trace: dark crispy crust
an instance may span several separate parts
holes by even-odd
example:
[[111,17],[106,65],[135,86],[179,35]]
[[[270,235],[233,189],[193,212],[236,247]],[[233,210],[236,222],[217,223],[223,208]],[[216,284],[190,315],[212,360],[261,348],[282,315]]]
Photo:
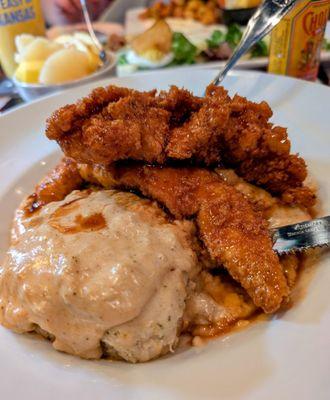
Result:
[[272,242],[268,232],[266,221],[255,211],[245,197],[215,174],[204,169],[186,168],[152,167],[148,166],[136,167],[113,167],[107,170],[99,166],[79,165],[80,171],[84,179],[99,183],[108,188],[113,187],[139,190],[143,194],[163,204],[175,217],[180,218],[194,217],[199,228],[199,235],[213,259],[219,264],[224,264],[234,279],[238,281],[247,291],[257,306],[261,307],[267,312],[272,312],[278,309],[284,297],[288,295],[288,289],[284,275],[277,256],[272,249]]
[[230,113],[230,107],[224,99],[227,99],[227,93],[223,88],[219,88],[211,95],[207,95],[203,101],[201,108],[195,112],[181,125],[173,128],[167,145],[165,149],[166,156],[178,160],[193,159],[200,163],[204,163],[208,165],[212,164],[216,164],[223,161],[222,152],[224,134],[229,121]]
[[290,189],[288,189],[282,194],[281,199],[284,203],[291,205],[303,205],[308,208],[313,206],[315,203],[317,198],[315,193],[307,187],[294,187]]
[[285,128],[277,127],[269,122],[272,112],[267,103],[253,103],[237,95],[231,99],[223,88],[210,86],[204,98],[195,97],[187,91],[173,87],[167,92],[161,92],[158,96],[155,91],[143,93],[128,89],[111,86],[96,89],[87,97],[72,105],[68,105],[58,110],[49,118],[46,133],[49,138],[57,140],[66,155],[84,163],[109,165],[119,160],[136,160],[159,164],[165,164],[175,160],[187,160],[191,163],[210,165],[222,165],[234,168],[238,174],[248,181],[264,188],[291,204],[299,204],[310,208],[315,203],[315,197],[311,191],[302,185],[307,175],[305,161],[296,155],[290,155],[290,143]]
[[83,182],[83,180],[80,175],[75,161],[68,158],[63,158],[60,163],[43,178],[36,187],[34,192],[28,199],[26,203],[27,211],[32,212],[40,207],[53,201],[59,201],[63,199],[74,190],[79,189]]

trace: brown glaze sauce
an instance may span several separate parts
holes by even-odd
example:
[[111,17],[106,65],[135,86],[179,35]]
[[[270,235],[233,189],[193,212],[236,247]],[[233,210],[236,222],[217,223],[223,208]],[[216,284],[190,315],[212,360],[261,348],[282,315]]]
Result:
[[82,231],[95,231],[103,229],[107,226],[106,223],[105,219],[102,213],[96,213],[87,217],[83,217],[82,215],[77,215],[75,219],[75,221]]
[[74,223],[73,225],[62,225],[59,218],[52,218],[49,223],[51,226],[60,232],[66,234],[71,234],[83,232],[94,232],[106,228],[107,224],[105,219],[102,213],[96,213],[85,217],[80,214],[75,216]]
[[266,314],[260,309],[256,309],[244,318],[239,318],[235,320],[222,321],[219,323],[211,323],[207,325],[198,325],[194,327],[191,344],[198,347],[208,343],[208,341],[215,338],[231,334],[242,330],[256,323],[268,321],[274,317],[274,315],[282,315],[302,300],[307,293],[310,280],[316,270],[315,266],[322,252],[318,249],[314,250],[310,250],[307,254],[303,254],[299,256],[295,256],[298,264],[294,280],[291,284],[291,291],[290,296],[282,305],[276,314]]
[[[44,206],[50,202],[48,201],[42,201],[39,196],[36,192],[27,197],[27,198],[22,206],[22,208],[24,211],[25,216],[28,217],[37,212]],[[66,207],[72,203],[73,203],[82,198],[86,198],[93,190],[92,189],[88,189],[79,193],[79,198],[69,202],[69,203],[65,204]],[[57,201],[56,199],[52,201]]]
[[83,232],[94,232],[103,229],[107,227],[106,221],[102,213],[99,212],[86,216],[79,214],[76,215],[72,223],[68,222],[64,223],[64,217],[68,216],[76,211],[79,207],[78,201],[86,197],[86,194],[69,202],[64,204],[54,211],[49,220],[49,225],[51,226],[60,232],[66,234],[71,234]]

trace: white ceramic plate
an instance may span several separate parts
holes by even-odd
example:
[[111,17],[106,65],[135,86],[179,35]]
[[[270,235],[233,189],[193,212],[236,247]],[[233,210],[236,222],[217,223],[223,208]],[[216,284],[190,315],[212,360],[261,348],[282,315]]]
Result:
[[[311,277],[307,293],[297,305],[283,315],[268,322],[257,323],[240,332],[212,341],[205,347],[191,349],[146,364],[134,365],[118,362],[81,360],[55,351],[48,342],[26,335],[16,335],[0,327],[0,398],[6,400],[105,399],[119,400],[124,399],[162,400],[179,399],[274,399],[279,400],[330,399],[330,295],[330,269],[329,256],[325,255]],[[329,158],[330,140],[330,89],[323,86],[281,77],[245,72],[236,72],[223,82],[232,94],[237,92],[254,100],[267,99],[274,111],[273,122],[288,127],[294,150],[300,152],[308,161],[312,173],[318,180],[325,213],[330,213],[328,201],[330,192],[330,162]],[[46,118],[54,109],[88,93],[92,86],[88,85],[41,100],[8,113],[0,118],[0,248],[2,257],[8,243],[8,233],[13,211],[24,195],[30,193],[34,185],[60,156],[56,144],[47,140],[43,134]],[[216,71],[183,69],[175,73],[167,71],[99,82],[103,85],[110,82],[141,89],[166,88],[171,84],[183,85],[200,95]]]

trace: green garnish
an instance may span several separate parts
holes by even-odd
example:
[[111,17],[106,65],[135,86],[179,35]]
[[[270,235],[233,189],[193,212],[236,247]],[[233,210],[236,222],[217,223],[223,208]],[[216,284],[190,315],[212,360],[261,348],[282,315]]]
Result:
[[173,34],[172,47],[172,51],[174,55],[174,59],[172,64],[191,64],[195,63],[195,59],[197,55],[197,47],[192,44],[182,33],[176,32]]
[[218,30],[215,30],[207,41],[208,48],[216,48],[222,43],[225,41],[225,35],[222,31]]
[[238,44],[242,36],[242,32],[240,27],[239,25],[234,23],[234,24],[229,25],[228,30],[225,37],[225,41],[233,48],[235,48]]
[[120,65],[127,65],[128,63],[126,56],[124,53],[123,53],[119,55],[118,58],[117,64]]
[[267,43],[263,40],[261,40],[255,44],[252,48],[251,52],[251,56],[252,58],[257,57],[264,57],[268,56],[268,48]]

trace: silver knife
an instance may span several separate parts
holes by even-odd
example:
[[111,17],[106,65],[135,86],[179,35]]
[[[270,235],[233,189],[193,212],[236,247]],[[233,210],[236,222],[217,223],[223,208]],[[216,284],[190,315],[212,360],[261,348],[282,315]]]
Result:
[[279,255],[286,254],[294,252],[298,252],[312,248],[326,246],[330,246],[330,216],[316,219],[276,228],[272,230],[274,243],[273,248]]

